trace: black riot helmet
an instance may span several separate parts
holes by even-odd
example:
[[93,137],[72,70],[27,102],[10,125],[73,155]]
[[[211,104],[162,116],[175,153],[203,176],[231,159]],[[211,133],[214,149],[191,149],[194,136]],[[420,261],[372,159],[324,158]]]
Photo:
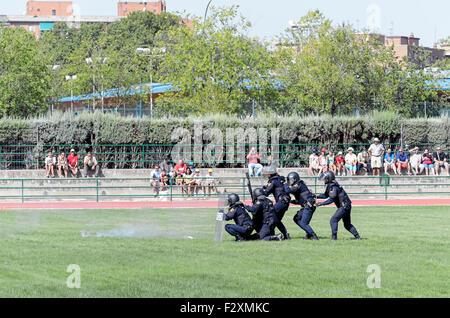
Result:
[[259,196],[263,196],[264,194],[263,190],[261,188],[257,188],[253,190],[253,195],[255,199],[259,197]]
[[287,184],[290,186],[292,186],[299,183],[300,181],[300,177],[298,173],[296,172],[290,172],[287,176]]
[[233,205],[240,201],[240,199],[238,195],[234,193],[232,193],[227,196],[227,201],[229,206]]
[[320,175],[319,180],[324,180],[325,184],[328,184],[335,180],[335,176],[334,173],[328,170],[321,174],[321,177]]

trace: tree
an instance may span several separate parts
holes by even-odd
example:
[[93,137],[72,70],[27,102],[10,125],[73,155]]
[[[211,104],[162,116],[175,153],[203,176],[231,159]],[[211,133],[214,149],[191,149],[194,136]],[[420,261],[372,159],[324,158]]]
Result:
[[246,35],[250,25],[243,17],[238,15],[236,6],[220,9],[212,8],[212,12],[205,21],[198,18],[194,19],[194,28],[172,28],[166,32],[159,32],[155,45],[166,48],[166,53],[159,63],[159,71],[161,79],[165,82],[170,82],[177,91],[172,95],[164,98],[162,101],[167,113],[192,113],[196,114],[207,113],[243,113],[243,103],[260,98],[270,86],[270,70],[272,66],[272,60],[265,44]]
[[0,116],[19,116],[24,117],[36,114],[45,111],[50,85],[50,71],[47,57],[40,52],[38,44],[34,36],[22,28],[4,28],[0,40]]

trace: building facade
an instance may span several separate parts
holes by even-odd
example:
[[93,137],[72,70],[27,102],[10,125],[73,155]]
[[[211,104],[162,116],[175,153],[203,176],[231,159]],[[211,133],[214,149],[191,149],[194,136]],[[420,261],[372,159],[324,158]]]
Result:
[[166,12],[166,2],[164,1],[152,2],[130,2],[126,1],[124,2],[119,2],[118,5],[118,16],[126,16],[130,13],[136,11],[148,11],[152,12],[156,14],[161,14],[162,12]]
[[[148,2],[120,2],[117,4],[118,8],[118,16],[84,16],[78,15],[74,12],[72,1],[28,1],[26,5],[26,15],[6,15],[2,16],[2,22],[11,27],[22,27],[33,34],[38,38],[46,31],[50,30],[55,22],[65,22],[71,27],[79,27],[81,23],[112,23],[124,18],[130,13],[136,11],[149,11],[158,14],[166,11],[166,1]],[[180,18],[180,23],[190,25]]]

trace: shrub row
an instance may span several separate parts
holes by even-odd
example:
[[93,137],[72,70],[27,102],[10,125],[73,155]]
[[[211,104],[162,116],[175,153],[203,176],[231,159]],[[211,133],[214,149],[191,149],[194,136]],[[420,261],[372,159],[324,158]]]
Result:
[[[199,117],[157,119],[124,117],[98,112],[85,113],[75,116],[69,113],[56,113],[51,116],[26,119],[4,118],[0,119],[0,139],[2,168],[23,168],[20,164],[3,166],[9,161],[20,162],[37,162],[37,166],[41,165],[39,158],[43,158],[45,151],[52,150],[57,151],[74,146],[81,152],[86,145],[103,145],[103,147],[93,147],[94,152],[103,153],[102,158],[107,168],[125,168],[148,167],[151,163],[160,159],[173,148],[162,146],[180,143],[193,144],[188,148],[197,153],[191,158],[200,163],[205,148],[193,148],[195,143],[216,144],[225,144],[231,127],[235,129],[235,143],[285,144],[282,148],[277,150],[282,153],[285,165],[295,165],[306,159],[313,145],[332,147],[337,150],[345,150],[350,144],[358,151],[367,147],[374,137],[380,138],[383,143],[405,145],[425,147],[438,144],[448,151],[450,136],[450,123],[448,117],[432,118],[403,119],[394,113],[375,113],[370,116],[352,117],[311,116],[299,117],[271,117],[243,118],[222,115]],[[247,151],[248,147],[235,149],[235,156]],[[255,133],[263,131],[267,131],[265,139],[258,138]],[[276,128],[280,132],[277,138],[270,137]],[[224,156],[229,165],[236,165]],[[212,133],[216,138],[204,138]],[[199,132],[203,128],[203,140]]]

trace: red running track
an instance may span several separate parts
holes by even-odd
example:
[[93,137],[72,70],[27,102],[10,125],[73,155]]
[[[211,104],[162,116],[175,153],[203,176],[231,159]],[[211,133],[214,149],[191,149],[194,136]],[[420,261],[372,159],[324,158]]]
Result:
[[[217,208],[218,204],[217,201],[213,201],[143,201],[121,202],[51,202],[45,203],[41,202],[31,203],[0,203],[0,210],[36,209],[121,209],[144,208]],[[352,200],[352,206],[439,206],[446,205],[450,206],[450,199],[403,199],[404,200]],[[250,204],[250,202],[245,202],[246,204]]]

